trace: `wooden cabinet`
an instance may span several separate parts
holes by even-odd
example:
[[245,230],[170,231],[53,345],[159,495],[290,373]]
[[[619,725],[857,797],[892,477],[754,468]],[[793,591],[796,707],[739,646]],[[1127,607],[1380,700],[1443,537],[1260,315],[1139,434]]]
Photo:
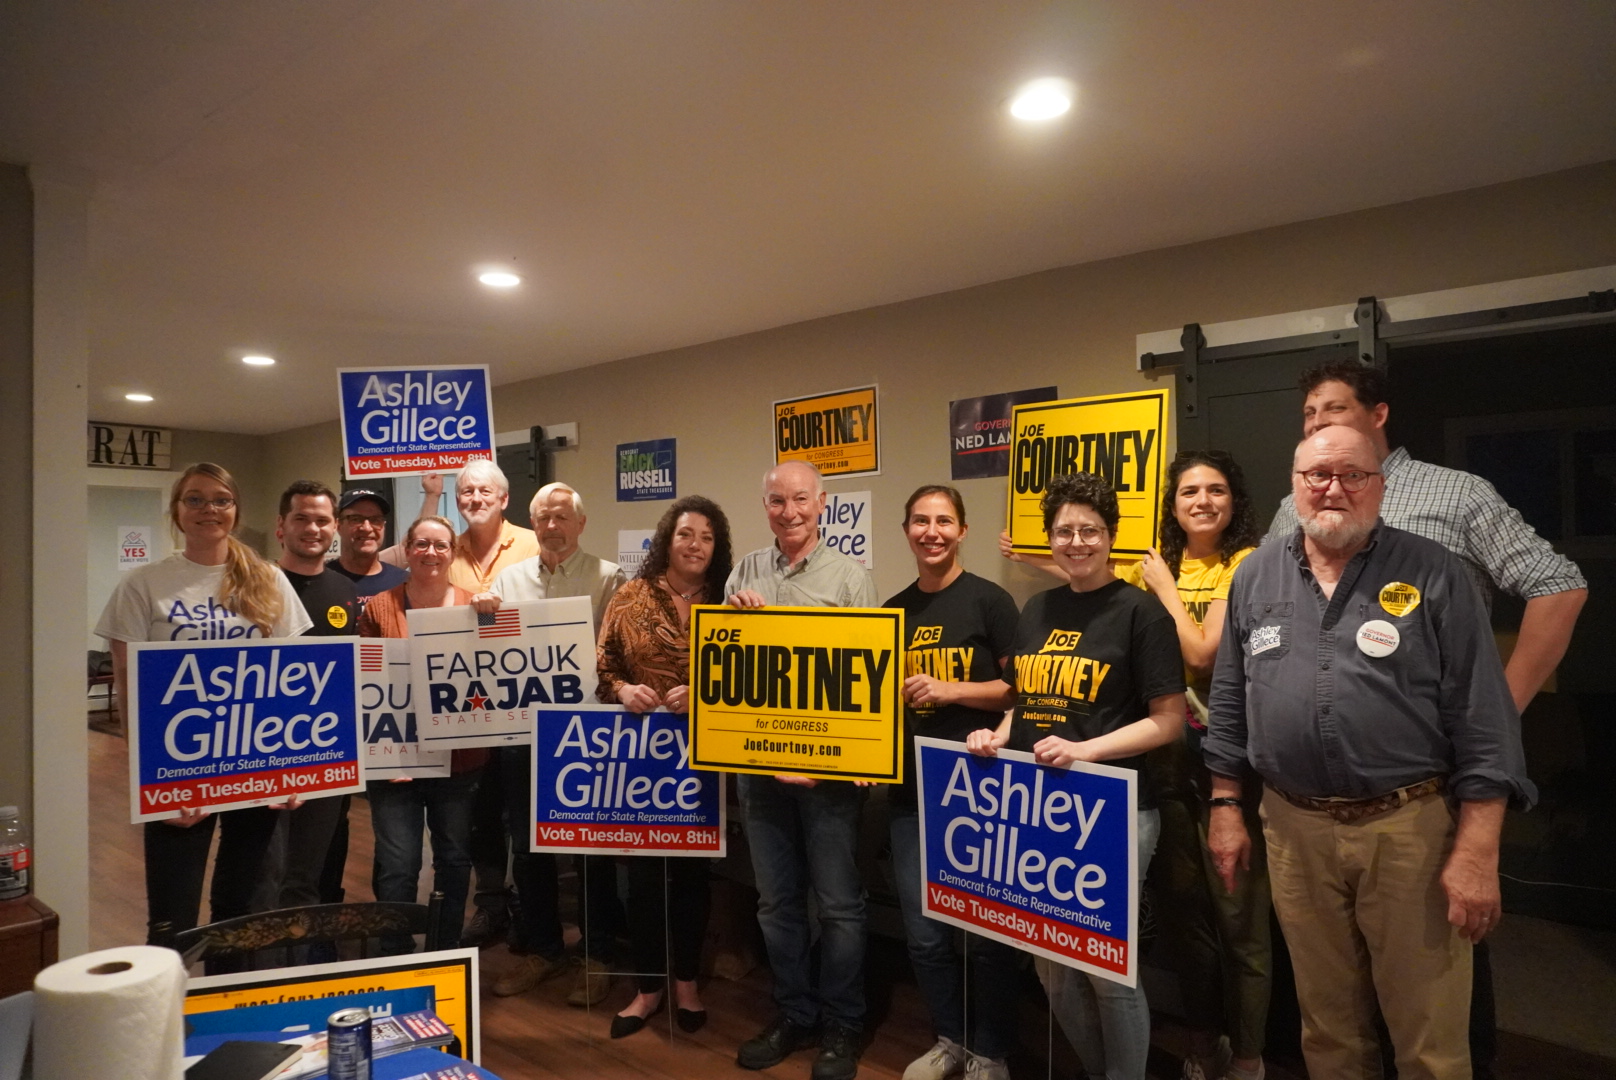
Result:
[[0,902],[0,998],[31,989],[36,975],[44,968],[56,963],[58,958],[58,915],[35,896],[29,896]]

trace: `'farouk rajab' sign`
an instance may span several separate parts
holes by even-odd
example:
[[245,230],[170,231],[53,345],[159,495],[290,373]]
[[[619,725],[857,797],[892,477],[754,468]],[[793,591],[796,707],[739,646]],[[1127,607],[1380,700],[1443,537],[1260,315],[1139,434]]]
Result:
[[451,750],[424,749],[419,742],[411,683],[410,644],[407,639],[364,639],[359,645],[361,719],[365,752],[362,758],[364,780],[418,779],[450,776]]
[[495,458],[489,373],[486,366],[430,367],[338,369],[339,400],[347,479],[360,479],[458,470],[471,460]]
[[903,614],[901,610],[774,607],[752,610],[702,605],[691,608],[691,724],[694,767],[766,774],[790,774],[896,783],[902,781]]
[[926,915],[1113,981],[1136,986],[1137,890],[1136,772],[1080,762],[1065,769],[1037,765],[1031,754],[1002,750],[992,759],[970,755],[960,743],[921,737],[915,740],[921,834],[923,909]]
[[422,747],[441,749],[530,743],[539,708],[552,705],[577,705],[594,702],[597,682],[592,612],[587,596],[506,603],[496,613],[481,616],[468,606],[409,610],[413,694],[418,718],[417,730]]
[[131,643],[129,700],[132,820],[137,823],[177,817],[182,808],[215,811],[282,802],[295,793],[305,798],[361,792],[356,638],[296,639]]
[[531,804],[534,812],[531,835],[532,851],[722,857],[726,854],[723,773],[691,770],[686,715],[659,711],[639,715],[613,705],[540,710],[534,733]]
[[1126,394],[1014,405],[1012,413],[1007,521],[1013,551],[1049,553],[1049,543],[1043,528],[1041,500],[1052,476],[1090,471],[1104,478],[1116,492],[1121,518],[1112,551],[1114,558],[1135,561],[1157,542],[1168,415],[1168,390],[1153,390]]

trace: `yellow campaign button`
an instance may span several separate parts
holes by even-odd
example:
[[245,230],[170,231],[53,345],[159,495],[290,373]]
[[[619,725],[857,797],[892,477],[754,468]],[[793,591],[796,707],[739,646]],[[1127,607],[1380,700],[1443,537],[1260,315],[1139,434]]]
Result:
[[328,622],[331,626],[339,629],[345,627],[348,621],[348,616],[346,611],[341,605],[333,605],[328,608],[327,615]]
[[1410,584],[1399,582],[1392,582],[1384,586],[1379,594],[1379,602],[1383,609],[1393,616],[1401,617],[1413,611],[1421,601],[1421,595],[1418,589]]

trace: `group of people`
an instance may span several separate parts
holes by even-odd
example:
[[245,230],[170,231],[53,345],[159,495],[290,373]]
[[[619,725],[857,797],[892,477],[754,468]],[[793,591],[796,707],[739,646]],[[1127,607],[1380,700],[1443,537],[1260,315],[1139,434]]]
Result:
[[[956,488],[925,484],[907,499],[902,521],[917,579],[881,605],[867,570],[819,541],[823,480],[810,465],[786,461],[766,473],[762,500],[774,543],[735,560],[725,512],[703,496],[681,497],[663,514],[637,576],[582,551],[583,499],[568,485],[548,484],[532,499],[530,531],[504,521],[509,486],[495,464],[476,461],[459,474],[455,496],[466,532],[436,514],[435,490],[396,548],[381,550],[391,505],[379,492],[294,483],[279,506],[280,569],[235,540],[240,492],[218,465],[192,465],[174,486],[169,510],[184,549],[125,578],[101,618],[122,690],[128,642],[188,638],[203,619],[251,636],[338,633],[406,637],[408,609],[588,595],[597,625],[598,698],[637,712],[687,707],[691,605],[900,607],[913,640],[905,669],[906,735],[956,739],[978,756],[1022,750],[1050,768],[1097,761],[1138,772],[1138,874],[1148,876],[1194,1037],[1185,1078],[1261,1079],[1272,970],[1270,904],[1292,952],[1309,1070],[1316,1076],[1380,1077],[1386,1057],[1404,1080],[1490,1076],[1491,982],[1481,941],[1501,917],[1497,865],[1504,808],[1534,801],[1521,747],[1519,715],[1564,653],[1587,585],[1484,481],[1389,450],[1382,374],[1356,363],[1325,365],[1304,377],[1304,423],[1287,500],[1263,543],[1240,467],[1222,451],[1183,451],[1166,472],[1159,545],[1117,574],[1118,499],[1102,477],[1083,473],[1052,478],[1042,502],[1051,555],[1033,560],[1061,582],[1018,608],[1006,589],[963,568],[966,504]],[[612,1038],[631,1036],[672,999],[678,1026],[694,1032],[707,1020],[696,978],[709,910],[705,859],[629,857],[626,917],[612,858],[579,859],[581,959],[565,959],[555,855],[528,852],[528,748],[455,750],[450,777],[370,784],[376,899],[414,900],[426,827],[447,945],[508,940],[519,959],[491,989],[512,996],[570,971],[573,1005],[603,1001],[615,936],[627,928],[637,993],[610,1021]],[[778,1015],[736,1051],[739,1066],[762,1070],[813,1047],[813,1080],[852,1080],[865,1036],[866,894],[855,855],[868,785],[800,776],[741,775],[737,783]],[[280,905],[338,900],[346,849],[346,799],[177,817],[144,827],[152,939],[196,924],[213,822],[223,822],[210,903],[215,920],[247,913],[270,864]],[[902,783],[888,791],[891,862],[914,972],[937,1038],[904,1080],[1007,1078],[1026,953],[924,917],[912,741]],[[1055,1016],[1090,1077],[1143,1080],[1151,1034],[1145,992],[1038,957],[1033,963]],[[1527,612],[1506,670],[1494,645],[1487,605],[1494,587],[1524,597]],[[1095,675],[1080,687],[1046,687],[1037,659],[1054,651],[1088,660]],[[342,539],[340,559],[323,562],[335,533]]]

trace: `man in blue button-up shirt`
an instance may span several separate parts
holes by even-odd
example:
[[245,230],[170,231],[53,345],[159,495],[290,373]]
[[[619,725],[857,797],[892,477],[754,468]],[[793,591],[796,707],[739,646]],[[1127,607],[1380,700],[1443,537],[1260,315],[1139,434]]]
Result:
[[1472,942],[1480,940],[1501,917],[1497,864],[1499,832],[1507,803],[1528,807],[1537,794],[1526,775],[1516,712],[1480,597],[1459,559],[1437,543],[1379,522],[1384,483],[1374,445],[1356,429],[1323,427],[1297,447],[1292,480],[1300,526],[1286,542],[1264,545],[1235,574],[1211,692],[1206,760],[1214,776],[1209,847],[1227,884],[1250,850],[1239,806],[1252,770],[1270,790],[1262,805],[1275,906],[1290,945],[1304,1020],[1304,1050],[1313,1076],[1379,1076],[1381,1056],[1373,1022],[1377,1003],[1389,1026],[1401,1078],[1470,1078],[1468,1027]]

